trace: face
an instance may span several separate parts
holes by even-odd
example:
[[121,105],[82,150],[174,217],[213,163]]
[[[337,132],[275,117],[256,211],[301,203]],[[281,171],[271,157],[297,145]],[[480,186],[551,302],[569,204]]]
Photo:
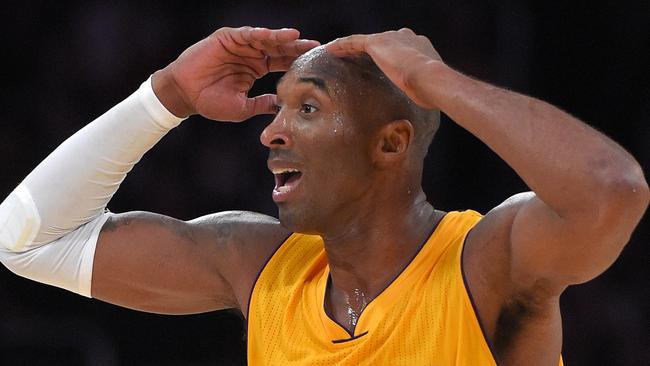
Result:
[[261,142],[270,149],[268,167],[274,175],[276,184],[272,196],[279,208],[279,214],[282,224],[290,230],[303,233],[322,234],[331,228],[337,221],[358,209],[372,185],[371,139],[362,122],[353,116],[349,95],[354,90],[338,59],[326,54],[322,49],[316,49],[300,58],[284,76],[278,85],[278,114],[261,135]]

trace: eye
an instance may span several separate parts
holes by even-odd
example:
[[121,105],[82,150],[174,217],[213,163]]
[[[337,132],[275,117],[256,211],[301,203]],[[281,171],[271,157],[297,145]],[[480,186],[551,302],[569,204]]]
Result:
[[309,104],[302,104],[300,111],[302,113],[309,114],[313,113],[317,111],[317,108]]

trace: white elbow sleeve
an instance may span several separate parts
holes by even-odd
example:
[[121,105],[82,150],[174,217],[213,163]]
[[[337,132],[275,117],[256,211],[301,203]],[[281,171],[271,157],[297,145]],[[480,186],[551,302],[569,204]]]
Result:
[[32,243],[40,228],[40,217],[31,195],[28,190],[24,185],[19,185],[0,205],[0,250],[5,250],[13,252],[21,252],[27,245]]
[[32,243],[38,245],[50,242],[64,235],[101,214],[109,201],[133,166],[170,130],[183,120],[168,112],[154,94],[150,80],[146,80],[137,91],[86,126],[65,141],[28,175],[22,183],[31,195],[40,217],[41,225]]
[[183,121],[166,110],[155,95],[149,79],[133,94],[66,140],[27,176],[23,182],[0,204],[0,261],[12,271],[23,276],[89,296],[94,250],[99,232],[109,215],[105,211],[107,204],[127,174],[143,155],[171,129]]
[[75,230],[48,244],[32,248],[26,251],[14,252],[0,248],[0,261],[10,270],[16,274],[42,283],[62,288],[87,297],[91,297],[91,286],[93,263],[96,245],[102,227],[111,214],[106,212]]

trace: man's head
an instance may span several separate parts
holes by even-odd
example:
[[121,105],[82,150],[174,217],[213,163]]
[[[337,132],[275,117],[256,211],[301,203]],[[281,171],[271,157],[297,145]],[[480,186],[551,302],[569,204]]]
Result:
[[416,105],[383,74],[369,56],[365,55],[349,58],[337,58],[319,47],[300,57],[278,83],[278,113],[275,120],[262,132],[261,142],[270,148],[269,167],[276,175],[276,186],[273,197],[280,209],[280,219],[285,226],[294,231],[321,234],[354,215],[362,215],[364,210],[384,199],[390,199],[392,190],[419,190],[423,160],[429,145],[439,125],[439,112],[424,109]]

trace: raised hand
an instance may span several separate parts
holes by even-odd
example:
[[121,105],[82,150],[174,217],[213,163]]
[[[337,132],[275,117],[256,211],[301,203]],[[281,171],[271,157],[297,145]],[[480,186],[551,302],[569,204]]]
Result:
[[414,101],[421,106],[427,108],[435,108],[423,81],[423,73],[429,69],[427,65],[434,63],[443,63],[441,58],[430,42],[428,38],[416,34],[408,28],[404,28],[397,31],[390,31],[376,34],[364,35],[354,35],[337,39],[329,43],[325,46],[328,51],[340,57],[351,56],[366,52],[384,73],[403,91]]
[[274,113],[275,95],[267,94],[251,98],[247,95],[255,80],[270,72],[287,70],[296,57],[320,44],[316,41],[299,39],[299,30],[285,28],[274,30],[263,28],[242,27],[240,28],[222,28],[187,49],[173,62],[153,75],[153,87],[156,94],[163,104],[174,114],[180,117],[198,114],[213,120],[238,122],[259,114]]

